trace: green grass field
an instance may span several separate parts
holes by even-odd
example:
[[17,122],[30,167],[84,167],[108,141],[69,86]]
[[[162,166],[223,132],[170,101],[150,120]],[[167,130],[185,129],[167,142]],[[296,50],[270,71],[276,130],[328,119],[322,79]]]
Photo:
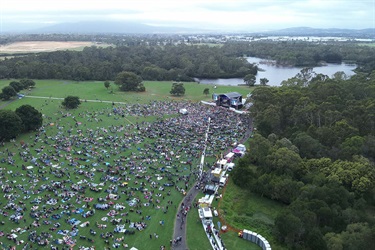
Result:
[[375,47],[375,43],[358,43],[358,45],[363,46]]
[[[103,82],[99,81],[78,82],[61,80],[37,80],[37,87],[27,94],[35,96],[64,98],[70,95],[78,96],[82,99],[87,99],[133,103],[147,103],[156,100],[174,100],[178,101],[182,100],[187,101],[192,101],[196,102],[201,100],[210,101],[212,93],[214,93],[214,89],[212,85],[200,84],[193,82],[183,84],[186,90],[184,96],[176,97],[170,95],[169,92],[172,86],[173,82],[167,82],[145,81],[146,92],[138,93],[134,92],[126,93],[118,91],[118,87],[112,82],[109,90],[105,89]],[[218,93],[223,93],[236,91],[245,96],[251,92],[253,88],[242,86],[218,86],[215,92]],[[13,80],[0,80],[0,89],[10,84],[9,83]],[[209,95],[205,96],[202,91],[206,88],[209,88]]]
[[[131,134],[136,132],[133,123],[152,122],[156,120],[155,116],[142,117],[138,116],[130,116],[125,119],[116,119],[116,117],[107,115],[112,108],[112,104],[100,101],[113,101],[127,103],[118,105],[124,107],[128,104],[141,103],[148,103],[155,100],[165,100],[197,102],[203,100],[209,101],[213,90],[212,86],[194,83],[185,83],[186,92],[185,96],[179,97],[170,96],[169,92],[173,82],[145,82],[146,93],[129,93],[119,92],[116,86],[112,84],[113,93],[105,88],[103,82],[98,81],[84,82],[79,82],[59,80],[36,80],[36,87],[30,91],[20,91],[28,96],[47,97],[42,99],[27,97],[16,99],[11,103],[1,102],[0,106],[7,104],[4,108],[14,110],[21,105],[30,104],[44,114],[45,136],[35,141],[35,133],[22,134],[13,142],[6,143],[5,147],[0,148],[0,159],[5,160],[1,164],[1,181],[5,183],[12,181],[14,185],[22,184],[30,177],[35,179],[36,186],[56,178],[54,169],[35,168],[27,171],[27,175],[21,168],[22,163],[26,166],[31,163],[23,161],[18,153],[21,149],[21,143],[32,144],[31,151],[26,153],[37,157],[40,155],[33,150],[43,148],[43,152],[59,154],[64,159],[65,151],[56,150],[51,142],[52,138],[60,132],[60,128],[70,128],[75,131],[82,130],[125,126]],[[138,231],[133,235],[125,235],[124,242],[139,249],[158,249],[162,245],[169,246],[169,241],[173,234],[173,228],[177,205],[184,196],[174,188],[168,187],[161,193],[167,198],[160,201],[160,209],[148,207],[141,207],[142,215],[130,212],[122,218],[138,222],[143,216],[152,215],[147,227],[143,231]],[[106,217],[107,212],[97,211],[95,217],[86,219],[79,214],[64,215],[58,222],[62,225],[57,230],[70,230],[70,226],[62,220],[69,218],[78,218],[81,222],[90,221],[91,227],[78,227],[80,235],[88,235],[95,241],[94,245],[100,250],[106,245],[99,235],[105,232],[114,230],[115,226],[109,222],[106,229],[96,228],[95,223],[104,224],[102,218]],[[5,210],[9,213],[0,215],[0,220],[7,224],[11,228],[24,228],[29,227],[33,220],[29,215],[32,205],[30,201],[37,196],[32,193],[30,198],[25,198],[27,194],[22,194],[15,201],[24,203],[26,208],[25,217],[17,223],[8,220],[13,211]],[[208,248],[210,246],[204,234],[199,233],[199,228],[203,233],[203,228],[196,225],[197,212],[193,211],[189,214],[188,227],[189,249],[200,249],[204,245],[193,243],[197,240],[202,241],[206,240]],[[118,151],[124,157],[131,157],[131,153],[147,147],[151,140],[149,139],[125,149],[114,149],[105,145],[91,150],[95,152],[102,148],[109,152],[105,161],[112,162],[120,158]],[[100,100],[96,102],[83,102],[78,109],[67,111],[61,108],[61,101],[52,98],[63,98],[69,95],[74,95],[86,100]],[[41,227],[31,226],[27,232],[18,234],[18,239],[27,242],[28,232],[34,230],[39,234],[46,231],[52,233],[48,228],[53,228],[53,224],[46,225],[42,223],[49,221],[53,212],[40,220]],[[252,88],[244,87],[220,86],[215,91],[226,92],[236,91],[245,95],[252,91]],[[99,197],[103,198],[107,195],[103,191],[98,193],[88,190],[85,195],[94,199],[93,205]],[[79,168],[89,172],[91,168],[89,164],[82,162],[80,166],[68,167],[73,174]],[[94,244],[86,239],[77,238],[77,245],[89,246]],[[178,169],[173,167],[173,171],[178,170],[180,174],[187,176],[190,172],[188,168],[182,166]],[[7,153],[11,153],[16,161],[15,165],[10,165],[6,163]],[[71,202],[76,209],[82,208],[86,211],[85,202],[75,203],[73,199]],[[75,175],[70,178],[74,183],[84,180],[85,176]],[[95,172],[92,182],[99,183],[102,175],[100,172]],[[12,80],[0,80],[0,88],[7,86]],[[167,200],[173,203],[165,214],[162,208],[168,205]],[[5,238],[1,240],[6,246],[12,245],[12,241]],[[202,93],[205,88],[210,88],[210,95],[206,96]],[[62,166],[67,166],[68,160],[56,162]],[[94,229],[98,234],[90,236],[90,228]],[[8,201],[1,199],[0,210]],[[75,128],[76,121],[82,122],[82,127]],[[51,195],[51,192],[42,192],[38,196]],[[182,186],[185,181],[176,181],[177,186]],[[151,240],[149,235],[159,234],[157,240],[154,236]],[[159,167],[164,165],[156,161],[155,168]],[[95,122],[90,116],[94,116],[101,121]],[[54,205],[46,205],[45,209],[52,209]],[[149,174],[162,174],[155,170]],[[164,227],[159,224],[160,220],[164,221]],[[73,157],[82,157],[73,152]],[[129,208],[124,200],[120,200],[124,205]],[[134,186],[133,179],[128,186]],[[170,196],[164,195],[170,190]],[[64,176],[61,180],[69,180]],[[5,233],[9,233],[4,229],[0,229]],[[116,238],[124,235],[116,234]],[[190,179],[189,183],[192,184],[194,180]],[[142,195],[137,195],[143,201]],[[181,158],[181,162],[188,159]],[[112,244],[115,239],[110,239]],[[198,158],[193,165],[197,164]],[[55,236],[56,231],[52,231]]]
[[246,229],[260,234],[270,242],[272,249],[284,249],[284,247],[279,245],[273,235],[274,220],[279,212],[285,207],[281,203],[265,198],[263,198],[246,190],[244,190],[235,185],[231,179],[229,179],[222,199],[220,203],[219,212],[222,215],[226,222],[235,228],[241,230]]

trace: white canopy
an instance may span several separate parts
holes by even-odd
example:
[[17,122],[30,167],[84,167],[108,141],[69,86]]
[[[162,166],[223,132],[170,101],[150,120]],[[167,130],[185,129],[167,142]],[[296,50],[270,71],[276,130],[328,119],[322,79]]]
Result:
[[188,114],[188,113],[187,109],[183,108],[179,110],[179,113],[184,115]]

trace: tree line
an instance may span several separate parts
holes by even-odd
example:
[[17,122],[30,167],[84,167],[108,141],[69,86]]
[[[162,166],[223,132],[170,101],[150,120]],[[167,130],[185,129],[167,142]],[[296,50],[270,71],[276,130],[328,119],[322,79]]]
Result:
[[332,63],[339,63],[345,61],[357,64],[359,71],[369,73],[375,69],[375,48],[370,46],[365,46],[352,42],[332,42],[322,43],[303,41],[255,41],[251,42],[236,42],[226,43],[223,47],[227,54],[242,56],[244,55],[275,60],[277,65],[283,65],[303,67],[309,67],[318,66],[321,62]]
[[146,44],[138,44],[133,46],[122,46],[103,48],[99,48],[94,46],[84,48],[83,51],[61,51],[33,54],[7,59],[0,62],[0,78],[7,78],[56,79],[79,80],[114,80],[119,72],[126,71],[132,72],[146,80],[158,80],[191,81],[194,77],[201,78],[222,78],[243,77],[248,74],[256,75],[257,71],[257,67],[247,62],[246,59],[227,54],[221,47],[178,45],[151,46]]
[[370,75],[358,74],[347,80],[338,77],[333,79],[323,76],[304,77],[310,70],[306,69],[293,79],[289,79],[282,87],[260,87],[254,90],[252,97],[253,105],[250,110],[258,130],[250,141],[249,151],[239,162],[233,173],[233,180],[238,185],[260,195],[286,204],[286,208],[276,217],[274,231],[275,236],[290,249],[371,249],[375,242],[375,227],[372,215],[375,202],[375,168],[374,164],[375,148],[375,74]]
[[5,100],[9,100],[14,97],[17,96],[17,92],[21,91],[22,90],[30,88],[35,86],[35,82],[33,80],[29,79],[22,79],[19,81],[14,81],[10,82],[8,86],[5,86],[0,94],[0,99]]

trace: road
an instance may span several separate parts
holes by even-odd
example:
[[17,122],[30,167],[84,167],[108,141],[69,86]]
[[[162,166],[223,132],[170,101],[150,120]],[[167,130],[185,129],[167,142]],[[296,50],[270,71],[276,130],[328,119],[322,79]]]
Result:
[[[173,239],[175,239],[181,235],[181,241],[177,244],[173,244],[170,249],[177,250],[188,250],[186,239],[186,224],[187,216],[183,216],[181,212],[182,203],[183,204],[190,207],[190,212],[197,212],[197,209],[193,206],[193,202],[196,196],[200,193],[200,189],[195,188],[197,181],[191,188],[188,192],[183,200],[180,204],[178,208],[178,216],[176,216],[174,226],[174,232]],[[239,143],[244,143],[248,140],[251,135],[253,128],[253,121],[251,117],[249,121],[249,126],[245,134],[242,138]],[[208,125],[206,136],[206,143],[207,139],[209,127]],[[205,151],[203,154],[202,161],[204,161],[204,157]],[[231,149],[228,149],[226,154],[230,152]],[[205,162],[201,163],[202,167]]]

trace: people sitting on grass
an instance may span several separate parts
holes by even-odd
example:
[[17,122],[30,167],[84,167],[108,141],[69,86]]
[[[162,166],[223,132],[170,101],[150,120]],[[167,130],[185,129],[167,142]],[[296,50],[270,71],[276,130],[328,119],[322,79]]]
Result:
[[[148,224],[153,223],[153,211],[161,210],[162,218],[159,222],[162,227],[166,224],[168,206],[172,206],[171,192],[187,193],[199,171],[192,161],[199,158],[205,145],[205,135],[209,117],[211,118],[206,157],[213,157],[239,140],[246,130],[247,118],[220,107],[204,106],[198,103],[165,101],[131,105],[115,105],[116,111],[111,108],[81,111],[77,116],[62,110],[45,119],[46,123],[30,138],[30,142],[13,145],[13,148],[0,148],[0,159],[5,167],[0,172],[0,181],[1,191],[6,198],[2,215],[14,219],[10,224],[9,231],[17,223],[24,223],[22,220],[25,215],[34,219],[27,225],[31,230],[41,227],[43,233],[37,235],[34,230],[29,233],[30,242],[35,242],[39,245],[61,238],[58,233],[62,227],[65,235],[75,233],[80,221],[93,216],[95,220],[104,216],[112,217],[100,224],[96,224],[100,230],[104,230],[101,238],[96,235],[89,235],[91,240],[108,240],[113,231],[109,232],[106,226],[118,221],[123,216],[127,230],[133,228],[142,231],[147,229]],[[155,121],[141,121],[134,123],[125,122],[124,118],[130,116],[137,118],[152,116],[158,117]],[[124,120],[124,124],[104,125],[104,121],[109,119],[115,121]],[[179,108],[187,108],[190,113],[185,116],[177,116]],[[90,203],[99,194],[104,199],[95,205]],[[14,178],[22,179],[22,183],[13,181]],[[134,219],[136,215],[142,219]],[[25,212],[28,206],[30,211]],[[145,216],[142,210],[147,211]],[[8,233],[5,227],[4,234]],[[127,219],[131,215],[133,219]]]

